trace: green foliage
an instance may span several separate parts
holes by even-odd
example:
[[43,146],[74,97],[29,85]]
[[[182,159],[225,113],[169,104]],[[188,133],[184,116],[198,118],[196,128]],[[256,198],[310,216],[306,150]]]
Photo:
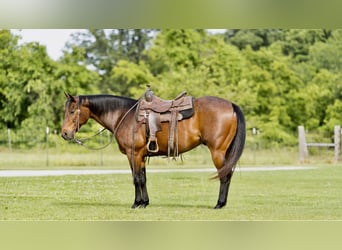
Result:
[[112,71],[111,80],[117,84],[117,90],[116,94],[120,95],[120,93],[129,93],[126,95],[138,98],[142,94],[139,86],[145,86],[149,83],[153,81],[154,78],[143,61],[138,64],[136,64],[126,60],[122,60],[117,63],[116,67],[114,67]]
[[267,47],[276,41],[283,39],[284,33],[282,30],[276,29],[238,29],[234,30],[227,30],[224,35],[224,39],[225,41],[234,45],[240,49],[244,49],[250,46],[254,50],[258,50],[262,47]]
[[[160,32],[156,38],[154,46],[146,52],[147,56],[147,62],[151,72],[156,77],[155,86],[155,92],[168,98],[173,98],[182,90],[187,90],[189,94],[196,96],[200,96],[205,94],[227,96],[231,87],[238,82],[241,77],[244,62],[239,52],[235,47],[225,44],[223,40],[215,36],[211,37],[201,31],[189,30],[166,30]],[[178,89],[180,85],[182,89]],[[206,91],[210,89],[210,92]]]
[[340,122],[342,119],[342,101],[338,99],[337,98],[333,104],[328,106],[326,113],[325,121],[324,119],[325,124],[324,128],[328,131],[329,131],[333,130],[335,125],[338,124],[340,124]]
[[23,140],[33,145],[45,139],[46,126],[52,130],[60,128],[65,99],[63,91],[68,91],[76,93],[91,91],[97,91],[97,83],[98,75],[94,72],[89,70],[84,66],[78,65],[76,61],[71,60],[72,55],[67,56],[60,62],[56,62],[50,59],[46,52],[46,48],[36,43],[30,43],[19,46],[17,42],[19,37],[13,36],[9,31],[3,30],[0,33],[0,58],[3,58],[0,68],[0,128],[12,128]]
[[289,55],[298,61],[307,61],[308,57],[311,46],[318,42],[324,42],[328,40],[331,35],[331,31],[327,30],[319,30],[294,29],[290,30],[285,31],[284,41],[282,42],[283,46],[283,51],[285,55]]
[[86,32],[75,34],[72,40],[67,44],[67,48],[72,51],[82,49],[83,59],[79,58],[82,62],[96,70],[99,74],[100,78],[100,83],[98,86],[100,91],[106,93],[114,93],[122,95],[128,95],[127,88],[121,88],[122,81],[116,82],[116,78],[111,77],[113,68],[117,65],[119,68],[118,62],[122,60],[130,61],[138,64],[141,60],[143,56],[143,52],[149,43],[153,30],[147,29],[115,29],[111,30],[95,29],[91,29]]

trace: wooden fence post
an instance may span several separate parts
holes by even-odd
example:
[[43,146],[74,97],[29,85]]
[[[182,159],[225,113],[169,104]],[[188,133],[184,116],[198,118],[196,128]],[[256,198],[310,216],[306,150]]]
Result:
[[325,143],[313,142],[307,143],[306,141],[306,137],[305,133],[304,126],[298,126],[299,149],[299,159],[300,163],[304,163],[305,159],[308,155],[308,146],[315,147],[334,147],[334,162],[337,163],[339,159],[340,151],[341,145],[340,147],[341,141],[341,127],[337,124],[334,128],[334,143]]
[[304,163],[305,157],[309,156],[308,155],[308,152],[306,140],[304,126],[298,126],[299,145],[299,161],[300,163]]
[[8,146],[11,152],[12,148],[12,144],[11,133],[11,129],[9,128],[7,129],[8,135]]
[[340,140],[341,130],[340,125],[339,127],[338,125],[334,127],[334,157],[335,163],[337,163],[339,159],[340,149]]

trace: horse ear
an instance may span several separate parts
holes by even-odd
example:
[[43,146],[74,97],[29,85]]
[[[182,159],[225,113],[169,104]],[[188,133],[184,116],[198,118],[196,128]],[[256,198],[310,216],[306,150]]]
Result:
[[71,101],[75,101],[74,97],[68,93],[64,91],[64,93],[67,99],[70,99]]

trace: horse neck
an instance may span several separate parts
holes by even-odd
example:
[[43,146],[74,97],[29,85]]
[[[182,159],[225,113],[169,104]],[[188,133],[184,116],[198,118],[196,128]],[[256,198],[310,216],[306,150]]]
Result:
[[103,97],[102,95],[97,98],[103,98],[104,103],[96,106],[96,108],[92,105],[92,101],[97,101],[98,102],[102,100],[97,100],[93,97],[88,99],[88,105],[90,113],[89,118],[93,119],[101,125],[107,129],[114,133],[116,129],[120,124],[126,115],[126,114],[134,104],[132,104],[133,100],[128,99],[126,100],[130,103],[126,103],[122,102],[126,99],[120,99],[120,97],[108,96]]

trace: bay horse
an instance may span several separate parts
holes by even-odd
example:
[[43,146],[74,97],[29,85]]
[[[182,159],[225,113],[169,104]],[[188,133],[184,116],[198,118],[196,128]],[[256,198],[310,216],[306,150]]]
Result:
[[[145,207],[149,204],[149,200],[146,183],[146,167],[145,169],[146,158],[151,155],[147,150],[146,146],[147,142],[145,124],[137,125],[135,114],[138,101],[127,97],[107,95],[85,95],[75,96],[65,93],[67,100],[65,106],[65,112],[61,135],[66,140],[74,140],[76,134],[79,130],[89,119],[93,119],[105,128],[112,132],[118,144],[120,151],[127,156],[132,172],[133,181],[135,188],[135,197],[132,208]],[[215,209],[221,208],[226,206],[229,188],[234,169],[243,151],[245,140],[246,131],[245,120],[243,113],[237,105],[219,97],[209,96],[204,96],[199,98],[194,98],[193,104],[194,110],[193,116],[187,119],[178,122],[178,149],[179,153],[184,153],[192,149],[201,144],[205,145],[209,148],[213,162],[217,170],[217,174],[216,178],[219,178],[220,184],[218,200]],[[162,128],[157,134],[159,149],[153,156],[163,155],[167,155],[168,149],[168,123],[162,123]]]

